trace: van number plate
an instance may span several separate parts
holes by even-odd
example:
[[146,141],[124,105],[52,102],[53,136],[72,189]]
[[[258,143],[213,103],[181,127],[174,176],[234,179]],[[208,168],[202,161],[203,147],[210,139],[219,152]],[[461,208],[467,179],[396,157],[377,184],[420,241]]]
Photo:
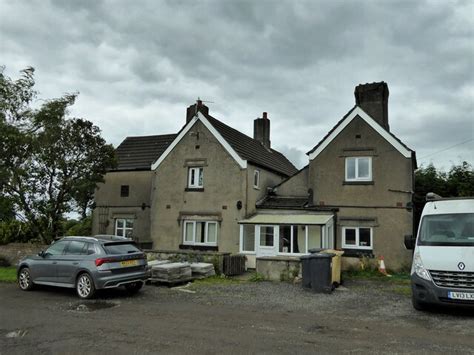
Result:
[[448,298],[452,299],[461,300],[474,301],[474,293],[458,292],[448,292]]

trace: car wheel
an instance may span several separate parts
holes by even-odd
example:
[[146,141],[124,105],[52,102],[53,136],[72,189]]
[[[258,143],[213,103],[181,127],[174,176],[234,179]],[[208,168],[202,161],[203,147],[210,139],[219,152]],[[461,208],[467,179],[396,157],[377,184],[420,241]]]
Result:
[[412,297],[412,304],[415,310],[422,311],[426,309],[426,304],[422,302],[420,302],[413,294]]
[[142,282],[133,282],[135,283],[126,284],[125,287],[128,292],[132,294],[136,293],[142,288],[143,284]]
[[92,278],[89,274],[85,273],[81,273],[77,279],[76,286],[76,290],[79,297],[83,299],[89,299],[93,297],[95,293],[95,288],[94,283]]
[[20,288],[24,291],[28,291],[32,289],[34,285],[31,279],[31,276],[29,268],[25,267],[20,270],[20,272],[18,278],[18,284]]

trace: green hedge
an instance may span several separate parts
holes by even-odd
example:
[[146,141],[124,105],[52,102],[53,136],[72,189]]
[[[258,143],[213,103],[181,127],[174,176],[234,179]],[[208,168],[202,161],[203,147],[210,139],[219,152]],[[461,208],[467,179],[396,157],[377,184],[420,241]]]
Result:
[[12,221],[0,222],[0,244],[6,244],[14,242],[18,242],[22,243],[34,240],[36,237],[27,224],[19,221],[14,220]]

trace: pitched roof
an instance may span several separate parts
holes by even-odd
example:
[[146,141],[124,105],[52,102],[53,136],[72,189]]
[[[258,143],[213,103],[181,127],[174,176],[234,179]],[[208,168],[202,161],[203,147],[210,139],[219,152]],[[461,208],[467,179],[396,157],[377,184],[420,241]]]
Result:
[[207,114],[204,115],[212,125],[232,147],[242,159],[254,164],[281,174],[288,176],[295,174],[298,170],[283,154],[273,149],[267,149],[258,141],[248,136]]
[[198,111],[196,115],[186,123],[176,136],[174,140],[156,160],[152,164],[152,170],[157,169],[162,162],[198,120],[202,122],[207,129],[211,132],[242,169],[247,168],[247,162],[251,163],[258,166],[286,177],[293,174],[297,171],[296,167],[281,153],[273,149],[267,149],[258,141],[230,127],[204,112]]
[[382,127],[379,123],[366,113],[363,109],[356,105],[340,120],[336,124],[316,146],[311,150],[307,154],[311,160],[316,156],[336,137],[340,130],[341,130],[353,119],[358,116],[365,120],[366,122],[380,134],[390,143],[405,156],[415,158],[414,151],[407,146],[398,138],[394,134]]
[[116,152],[118,163],[116,170],[151,170],[151,164],[161,155],[177,136],[176,134],[168,134],[166,135],[158,135],[146,136],[128,137],[117,147]]

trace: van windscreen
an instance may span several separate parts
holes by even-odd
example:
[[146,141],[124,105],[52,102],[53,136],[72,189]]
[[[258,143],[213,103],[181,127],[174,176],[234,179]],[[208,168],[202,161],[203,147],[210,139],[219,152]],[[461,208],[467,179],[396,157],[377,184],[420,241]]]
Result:
[[428,215],[424,216],[421,222],[420,234],[418,240],[418,245],[435,246],[474,246],[474,213],[462,213],[460,214],[450,214]]

